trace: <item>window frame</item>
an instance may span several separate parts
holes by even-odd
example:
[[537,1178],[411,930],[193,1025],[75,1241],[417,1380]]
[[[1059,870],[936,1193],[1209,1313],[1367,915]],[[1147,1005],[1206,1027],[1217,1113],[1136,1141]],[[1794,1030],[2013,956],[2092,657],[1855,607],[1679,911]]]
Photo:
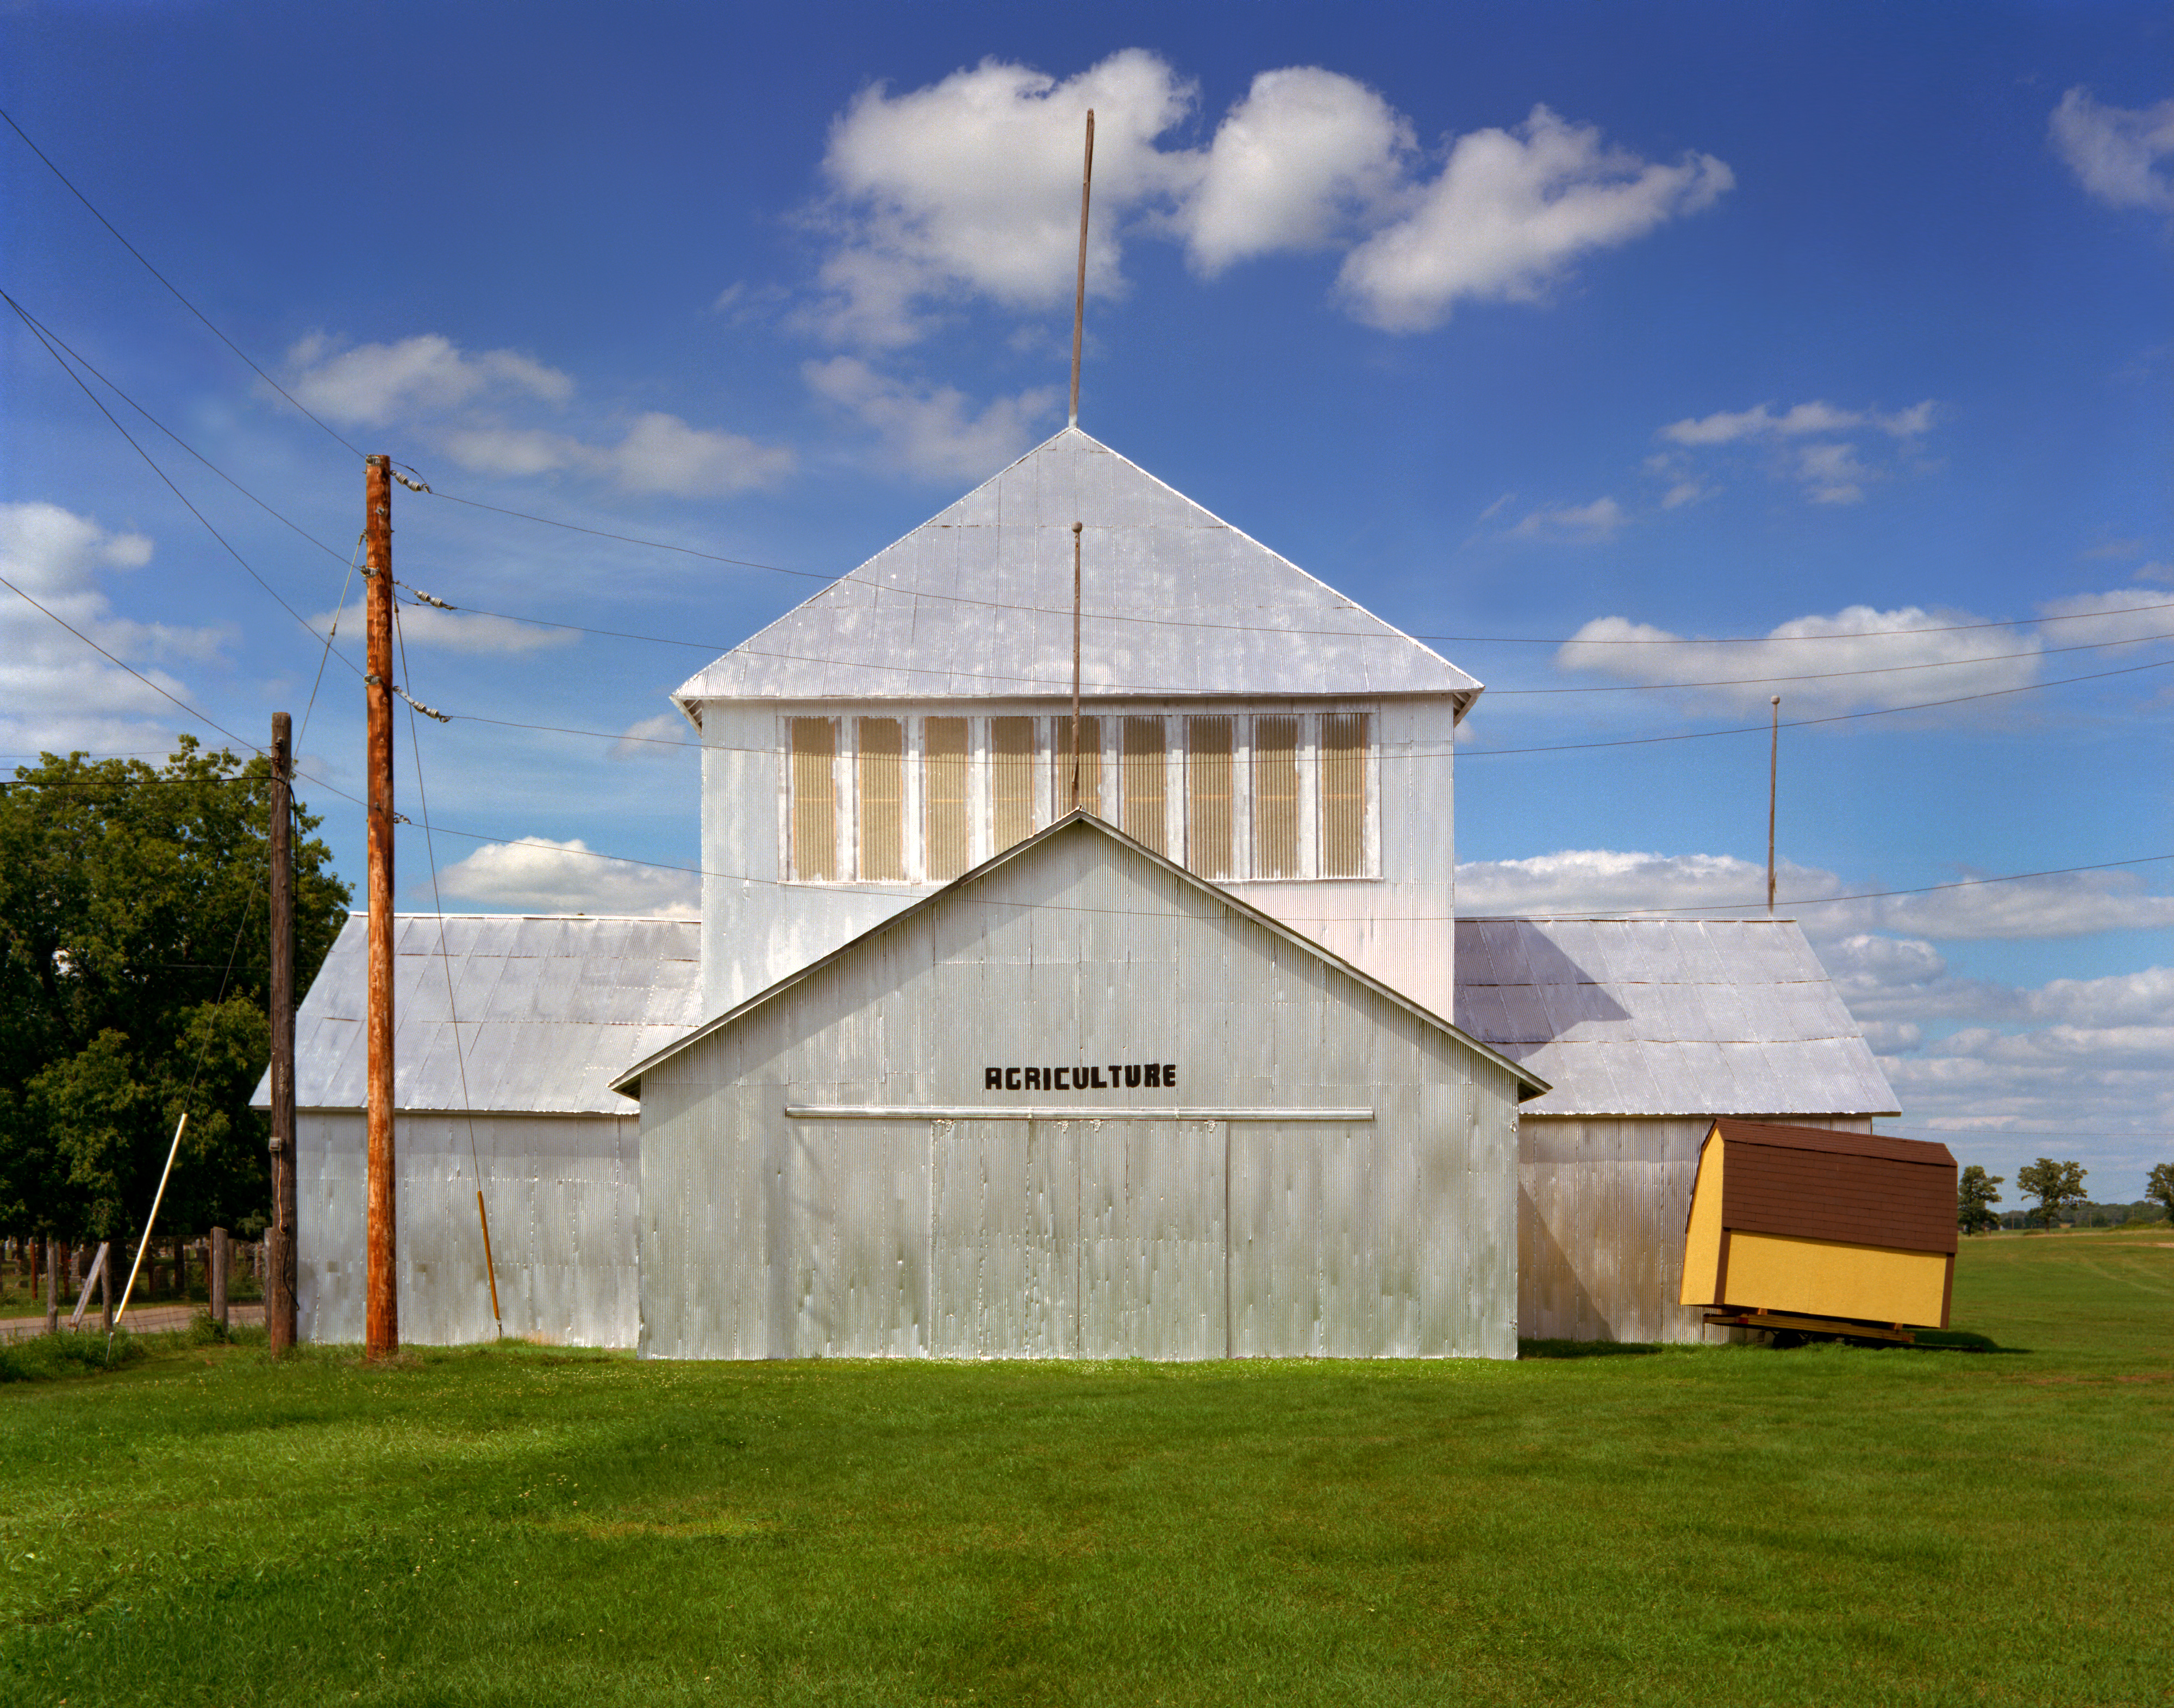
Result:
[[[965,873],[998,853],[995,728],[998,718],[1027,718],[1032,724],[1028,836],[1038,833],[1068,813],[1069,711],[1014,707],[892,709],[849,704],[778,712],[779,764],[778,871],[782,883],[812,888],[858,886],[888,890],[931,889],[955,879],[929,875],[928,728],[933,719],[963,719],[965,724]],[[1152,717],[1161,724],[1165,856],[1192,870],[1192,730],[1194,719],[1230,720],[1230,874],[1205,880],[1227,887],[1382,881],[1382,707],[1378,702],[1314,701],[1281,705],[1182,699],[1145,703],[1101,702],[1082,716],[1095,724],[1094,758],[1101,795],[1089,808],[1114,824],[1122,819],[1126,720]],[[861,723],[868,717],[900,724],[900,877],[872,878],[861,873]],[[1352,874],[1325,875],[1323,720],[1355,715],[1365,717],[1361,868]],[[1263,719],[1297,719],[1295,874],[1271,876],[1257,873],[1256,768]],[[804,877],[794,862],[795,765],[792,727],[803,720],[826,722],[833,732],[830,770],[834,839],[833,876]]]

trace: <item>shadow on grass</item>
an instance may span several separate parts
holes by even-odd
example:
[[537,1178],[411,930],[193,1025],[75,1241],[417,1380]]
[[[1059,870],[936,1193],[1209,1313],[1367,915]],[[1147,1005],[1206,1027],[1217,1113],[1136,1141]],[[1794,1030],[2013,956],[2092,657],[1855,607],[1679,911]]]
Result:
[[1576,1359],[1658,1354],[1665,1349],[1660,1343],[1604,1342],[1585,1342],[1555,1339],[1520,1339],[1519,1343],[1519,1359]]
[[[1694,1343],[1671,1349],[1660,1343],[1520,1339],[1520,1359],[1581,1359],[1656,1355],[1669,1350],[1790,1351],[1798,1349],[1808,1342],[1794,1338],[1763,1346],[1755,1341],[1742,1346],[1704,1348]],[[1909,1352],[1959,1352],[2028,1356],[2031,1349],[2001,1345],[1987,1335],[1964,1330],[1923,1330],[1917,1332],[1914,1343],[1907,1345],[1868,1341],[1849,1343],[1870,1349]],[[1847,1337],[1815,1337],[1810,1343],[1831,1343]]]
[[2031,1349],[2000,1344],[1987,1336],[1970,1331],[1953,1330],[1923,1330],[1917,1332],[1914,1345],[1902,1349],[1915,1351],[1957,1351],[2009,1355],[2028,1355]]

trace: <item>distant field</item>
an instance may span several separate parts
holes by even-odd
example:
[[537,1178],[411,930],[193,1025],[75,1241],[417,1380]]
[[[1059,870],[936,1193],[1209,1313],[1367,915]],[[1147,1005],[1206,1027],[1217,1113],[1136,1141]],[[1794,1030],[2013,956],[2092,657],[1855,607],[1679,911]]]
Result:
[[1955,1322],[2003,1351],[1707,1349],[1437,1365],[667,1365],[524,1347],[424,1354],[381,1372],[326,1351],[277,1367],[250,1348],[167,1346],[119,1373],[0,1386],[0,1702],[207,1704],[1114,1703],[2132,1703],[2173,1700],[2174,1235],[2160,1229],[1967,1241],[1957,1272]]

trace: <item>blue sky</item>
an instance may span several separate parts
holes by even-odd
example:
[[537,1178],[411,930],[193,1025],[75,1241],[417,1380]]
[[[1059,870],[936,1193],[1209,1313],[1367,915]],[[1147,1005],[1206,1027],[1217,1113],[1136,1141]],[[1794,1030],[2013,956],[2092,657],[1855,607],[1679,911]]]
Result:
[[[1462,905],[1470,911],[1730,905],[1764,889],[1764,733],[1595,749],[1575,744],[1723,728],[1870,712],[1782,731],[1782,887],[1881,1050],[1913,1131],[2006,1174],[2041,1151],[2086,1160],[2101,1197],[2128,1198],[2174,1144],[2174,862],[1867,901],[1832,899],[2173,853],[2174,525],[2168,499],[2174,87],[2165,8],[2127,5],[899,8],[25,6],[0,19],[0,101],[78,189],[225,334],[349,441],[413,465],[442,494],[804,574],[744,570],[402,494],[396,572],[466,609],[407,616],[414,694],[464,718],[421,733],[433,818],[502,844],[440,839],[448,905],[637,911],[689,901],[683,868],[698,860],[695,768],[664,713],[663,694],[706,661],[1063,424],[1079,109],[1098,107],[1097,232],[1082,425],[1481,678],[1458,780]],[[309,703],[322,645],[238,567],[10,313],[0,317],[0,549],[9,579],[208,716],[250,738]],[[12,132],[0,132],[1,286],[154,418],[333,553],[303,540],[100,392],[238,553],[319,632],[337,605],[361,508],[354,455],[280,400],[134,260]],[[187,719],[0,589],[0,751],[158,752]],[[330,665],[303,743],[343,871],[360,878],[360,722],[355,674]],[[697,643],[614,640],[473,616],[478,609]],[[403,836],[402,904],[429,905],[429,862]]]

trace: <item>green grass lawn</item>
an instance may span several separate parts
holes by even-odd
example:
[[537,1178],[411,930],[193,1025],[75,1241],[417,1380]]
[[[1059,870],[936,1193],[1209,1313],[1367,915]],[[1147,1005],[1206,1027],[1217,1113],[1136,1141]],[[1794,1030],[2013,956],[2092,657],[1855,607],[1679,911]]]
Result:
[[2174,1700],[2174,1238],[2164,1230],[1967,1241],[1958,1270],[1955,1320],[2004,1351],[1695,1349],[1492,1364],[672,1365],[528,1348],[420,1354],[381,1370],[328,1351],[274,1366],[253,1348],[165,1344],[116,1373],[0,1386],[0,1703],[760,1703],[2144,1702]]

